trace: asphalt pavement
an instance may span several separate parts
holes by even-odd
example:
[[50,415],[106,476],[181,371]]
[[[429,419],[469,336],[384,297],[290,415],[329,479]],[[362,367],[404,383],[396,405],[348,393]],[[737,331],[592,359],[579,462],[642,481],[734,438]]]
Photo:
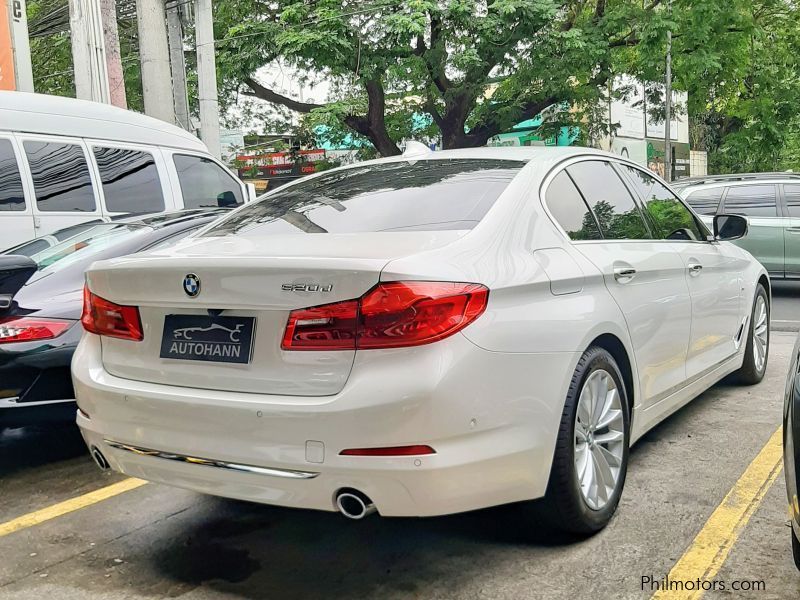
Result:
[[784,281],[774,280],[772,283],[772,313],[771,317],[774,330],[792,331],[796,331],[800,330],[800,281]]
[[[77,430],[71,427],[8,430],[0,436],[0,594],[2,600],[102,598],[111,600],[198,599],[421,598],[462,599],[485,598],[651,598],[652,590],[642,586],[642,577],[663,578],[676,564],[720,504],[780,425],[783,387],[793,334],[774,333],[768,375],[761,384],[749,388],[722,382],[650,432],[632,449],[629,475],[619,512],[607,529],[588,540],[578,540],[537,529],[526,537],[523,516],[513,508],[501,508],[443,518],[387,519],[376,516],[354,523],[335,514],[274,508],[215,498],[150,483],[81,507],[86,494],[124,480],[122,476],[100,473],[88,458]],[[782,473],[732,542],[732,550],[714,579],[751,582],[759,591],[706,593],[705,598],[800,598],[800,576],[791,559]],[[67,503],[71,513],[46,516],[49,508]]]

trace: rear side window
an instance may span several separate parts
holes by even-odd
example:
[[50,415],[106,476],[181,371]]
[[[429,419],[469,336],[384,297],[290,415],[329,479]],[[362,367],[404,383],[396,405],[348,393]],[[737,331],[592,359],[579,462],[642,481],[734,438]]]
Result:
[[724,209],[726,213],[757,217],[777,217],[777,209],[776,190],[774,185],[744,185],[729,187],[725,200]]
[[596,221],[584,201],[577,188],[565,171],[561,171],[551,182],[546,193],[546,201],[548,209],[557,222],[572,240],[588,240],[601,239],[600,232]]
[[95,147],[93,151],[102,182],[107,211],[114,212],[144,213],[164,211],[165,206],[161,183],[153,156],[150,153],[126,149],[99,147]]
[[0,211],[21,211],[25,209],[25,202],[20,172],[16,157],[10,140],[0,139]]
[[650,219],[650,223],[655,227],[656,238],[671,240],[698,241],[705,239],[705,235],[701,230],[690,210],[667,188],[652,176],[641,170],[628,166],[621,166],[629,175],[642,200],[646,212]]
[[173,158],[181,189],[185,208],[218,207],[233,207],[243,203],[243,199],[240,182],[213,161],[203,157],[175,154]]
[[24,141],[24,148],[33,180],[37,206],[40,211],[90,212],[96,211],[95,198],[88,167],[83,150],[79,145],[61,142]]
[[567,171],[596,217],[604,237],[610,239],[650,239],[651,235],[633,198],[609,162],[592,160],[581,162],[567,167]]
[[800,218],[800,184],[784,184],[783,189],[790,217]]
[[715,215],[718,209],[724,188],[720,187],[700,189],[693,191],[686,197],[686,201],[698,214],[705,215]]
[[518,161],[479,159],[431,159],[411,162],[403,161],[365,165],[334,171],[281,188],[240,210],[207,232],[205,236],[236,235],[260,235],[295,233],[340,233],[471,229],[481,220],[525,163]]

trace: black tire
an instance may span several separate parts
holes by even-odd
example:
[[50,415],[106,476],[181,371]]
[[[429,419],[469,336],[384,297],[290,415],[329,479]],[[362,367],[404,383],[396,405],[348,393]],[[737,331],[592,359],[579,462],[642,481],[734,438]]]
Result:
[[[630,431],[628,396],[620,370],[613,356],[603,348],[592,346],[583,354],[572,377],[561,419],[548,487],[540,509],[549,526],[571,533],[586,536],[596,533],[606,526],[616,511],[624,485],[628,462]],[[598,369],[603,369],[611,375],[618,389],[623,416],[623,453],[616,487],[603,508],[596,510],[588,505],[581,492],[575,461],[575,425],[578,402],[584,383],[591,374]]]
[[795,565],[798,570],[800,570],[800,543],[792,528],[791,532],[792,544],[792,552]]
[[[735,374],[735,378],[737,382],[745,385],[754,385],[761,382],[764,377],[768,363],[769,353],[770,319],[770,309],[769,298],[763,285],[758,283],[751,311],[751,316],[747,333],[747,337],[744,360],[742,366]],[[766,309],[767,343],[766,352],[762,368],[760,370],[756,363],[753,334],[754,330],[756,317],[755,313],[756,307],[759,297],[764,298]]]

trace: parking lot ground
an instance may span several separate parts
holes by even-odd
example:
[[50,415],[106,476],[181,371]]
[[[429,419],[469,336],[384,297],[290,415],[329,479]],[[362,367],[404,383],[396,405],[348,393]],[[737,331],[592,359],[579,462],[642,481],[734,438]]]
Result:
[[[0,599],[34,599],[273,598],[651,598],[652,591],[642,588],[642,577],[662,578],[673,568],[719,505],[780,425],[783,387],[794,335],[779,332],[773,335],[768,376],[758,387],[740,387],[723,381],[646,435],[633,449],[627,484],[618,514],[607,529],[588,540],[578,541],[541,530],[525,538],[521,513],[509,507],[434,519],[369,519],[352,523],[335,514],[299,511],[241,503],[148,484],[50,520],[0,537]],[[77,432],[65,428],[17,430],[4,434],[0,443],[0,523],[122,480],[99,472],[85,455]],[[800,576],[792,562],[782,473],[745,525],[715,579],[731,583],[735,580],[764,581],[765,591],[707,593],[705,598],[800,598]]]
[[773,299],[772,308],[772,318],[773,328],[777,330],[790,331],[796,331],[800,330],[800,281],[788,281],[772,280],[772,295]]

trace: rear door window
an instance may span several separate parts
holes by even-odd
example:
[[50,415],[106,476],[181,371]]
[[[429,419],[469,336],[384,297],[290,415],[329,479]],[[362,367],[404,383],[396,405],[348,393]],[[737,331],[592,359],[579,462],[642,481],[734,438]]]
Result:
[[800,184],[784,184],[783,186],[784,194],[790,217],[796,218],[800,218]]
[[9,139],[0,139],[0,211],[21,211],[25,210],[25,201],[20,171],[14,149]]
[[546,201],[548,209],[556,221],[572,240],[593,240],[602,238],[595,218],[583,199],[574,183],[565,171],[561,171],[551,182],[546,193]]
[[183,204],[185,208],[219,207],[232,207],[242,204],[244,200],[240,182],[209,158],[190,155],[174,154],[173,159],[178,176],[183,198]]
[[259,235],[294,233],[341,233],[472,229],[485,215],[525,163],[520,161],[485,159],[431,159],[415,161],[401,161],[368,165],[333,171],[280,188],[228,217],[203,235],[209,236],[232,235]]
[[104,193],[106,209],[110,212],[146,213],[163,211],[165,207],[162,186],[154,158],[151,153],[135,150],[105,147],[94,147],[93,151],[100,175]]
[[776,186],[769,184],[760,185],[746,185],[729,187],[724,203],[724,211],[728,213],[756,217],[778,217]]
[[640,211],[632,196],[610,163],[605,161],[591,160],[573,164],[566,169],[594,214],[604,237],[610,239],[651,239],[651,235]]
[[27,140],[23,144],[33,181],[37,206],[40,211],[55,212],[92,212],[96,210],[95,196],[89,171],[83,149],[80,145],[57,141],[39,141]]
[[692,192],[686,197],[686,201],[698,214],[705,215],[715,215],[718,209],[724,188],[720,185],[719,187],[698,189]]

